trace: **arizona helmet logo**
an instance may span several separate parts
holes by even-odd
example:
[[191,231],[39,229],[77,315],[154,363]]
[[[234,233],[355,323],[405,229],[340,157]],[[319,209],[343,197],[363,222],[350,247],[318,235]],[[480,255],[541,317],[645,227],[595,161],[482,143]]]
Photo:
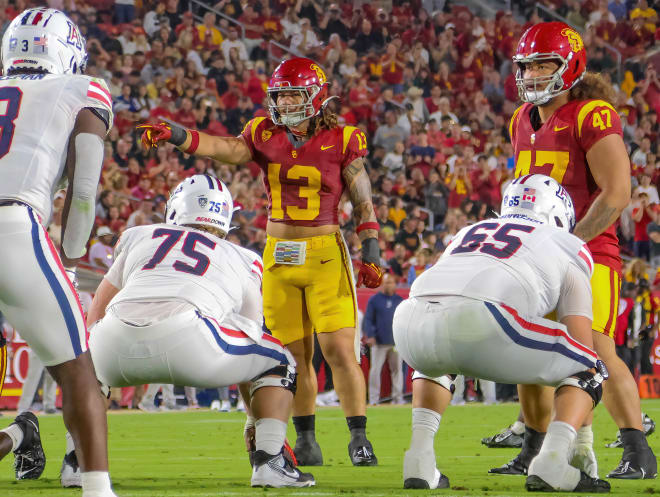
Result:
[[201,197],[197,199],[200,207],[203,208],[207,205],[208,201],[209,200],[205,197]]
[[316,73],[320,83],[322,84],[326,83],[327,79],[325,74],[321,67],[316,64],[311,64],[310,69],[314,70]]
[[581,36],[577,32],[570,28],[564,28],[560,33],[567,38],[573,52],[577,52],[583,49],[584,45]]

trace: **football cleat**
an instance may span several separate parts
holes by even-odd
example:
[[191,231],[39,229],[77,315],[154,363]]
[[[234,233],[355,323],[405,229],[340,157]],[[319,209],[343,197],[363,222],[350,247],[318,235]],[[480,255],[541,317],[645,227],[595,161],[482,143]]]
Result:
[[490,474],[513,475],[526,475],[528,468],[528,464],[525,464],[518,454],[514,459],[500,467],[492,468],[487,472]]
[[617,467],[607,475],[608,478],[619,479],[654,479],[657,475],[657,462],[654,454],[650,447],[649,447],[640,452],[632,451],[626,454],[625,451],[623,456]]
[[81,488],[82,486],[81,474],[77,458],[75,451],[72,451],[64,456],[60,473],[60,478],[62,487],[67,488],[71,488],[76,487]]
[[364,437],[358,437],[350,441],[348,446],[348,450],[351,461],[354,466],[376,466],[378,463],[377,458],[374,453],[371,443]]
[[37,479],[44,471],[46,460],[40,438],[39,425],[38,419],[32,412],[26,411],[16,417],[14,423],[20,427],[23,433],[23,439],[21,444],[14,452],[14,463],[15,475],[17,480],[28,479]]
[[282,452],[276,455],[270,455],[263,451],[259,450],[254,453],[254,464],[251,482],[251,487],[272,487],[276,488],[291,487],[308,487],[316,485],[313,475],[299,471],[296,467],[292,465],[288,459],[283,456]]
[[[580,479],[577,486],[569,492],[610,493],[610,484],[606,481],[588,476],[587,474],[581,471],[580,474]],[[537,475],[531,475],[527,477],[525,486],[528,491],[533,492],[556,492],[561,491],[554,488]]]
[[158,412],[161,410],[155,404],[151,403],[140,402],[136,405],[138,409],[146,412]]
[[523,434],[518,435],[511,430],[511,426],[504,429],[499,433],[489,437],[482,438],[480,442],[490,448],[521,448],[523,441]]
[[404,483],[404,489],[440,489],[449,487],[449,479],[439,471],[435,465],[435,456],[432,451],[426,452],[421,452],[410,450],[405,452],[403,469]]
[[299,466],[323,466],[323,456],[319,445],[316,440],[313,432],[302,432],[297,438],[293,452],[297,461]]

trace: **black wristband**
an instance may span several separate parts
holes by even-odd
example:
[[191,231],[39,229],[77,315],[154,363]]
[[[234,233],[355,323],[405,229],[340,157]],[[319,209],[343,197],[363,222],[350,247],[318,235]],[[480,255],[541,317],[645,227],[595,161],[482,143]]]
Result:
[[168,141],[178,147],[184,144],[187,138],[187,132],[185,129],[175,125],[170,124],[171,130],[171,137]]
[[362,263],[373,263],[380,266],[380,250],[378,240],[379,239],[372,237],[362,240]]

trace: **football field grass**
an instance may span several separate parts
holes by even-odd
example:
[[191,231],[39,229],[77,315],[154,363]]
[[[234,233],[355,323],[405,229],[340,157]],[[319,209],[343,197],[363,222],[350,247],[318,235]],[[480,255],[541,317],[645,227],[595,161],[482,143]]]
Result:
[[[518,406],[514,404],[487,406],[475,404],[447,409],[436,440],[436,453],[439,469],[450,477],[451,489],[411,492],[402,488],[402,458],[410,440],[411,406],[384,406],[369,409],[368,433],[379,460],[379,466],[358,468],[351,466],[347,453],[348,434],[345,420],[339,408],[320,408],[317,414],[317,437],[324,452],[326,466],[309,468],[317,480],[316,487],[295,490],[253,489],[249,487],[250,472],[242,437],[244,414],[201,411],[150,414],[134,411],[109,414],[109,446],[111,473],[116,493],[121,497],[172,496],[261,496],[294,495],[317,496],[409,496],[413,495],[510,496],[526,496],[523,477],[489,476],[486,471],[491,467],[504,463],[516,454],[515,449],[489,449],[480,444],[480,438],[494,433],[511,422],[517,414]],[[81,495],[80,489],[61,489],[59,483],[59,472],[64,449],[64,429],[61,416],[40,416],[43,443],[47,459],[46,469],[40,480],[15,482],[11,454],[0,462],[0,497],[72,496]],[[595,413],[595,444],[601,477],[617,465],[622,449],[606,449],[603,444],[614,439],[616,428],[602,405]],[[660,480],[627,481],[611,480],[612,495],[623,496],[660,494]],[[660,400],[643,402],[643,410],[660,422]],[[657,432],[648,439],[656,454],[660,454],[660,438]],[[0,419],[0,429],[12,421],[7,415]],[[288,438],[296,440],[291,424]]]

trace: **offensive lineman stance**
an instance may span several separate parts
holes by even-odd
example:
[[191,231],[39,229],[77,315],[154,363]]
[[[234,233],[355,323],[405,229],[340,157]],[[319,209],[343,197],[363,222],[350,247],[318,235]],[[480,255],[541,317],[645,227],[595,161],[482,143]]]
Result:
[[88,314],[90,326],[90,349],[99,380],[106,385],[117,387],[155,383],[183,384],[201,388],[213,388],[252,381],[249,391],[249,414],[254,417],[256,451],[251,486],[306,487],[316,484],[311,474],[300,472],[281,454],[295,388],[295,364],[292,357],[276,339],[262,332],[261,258],[252,252],[225,240],[234,210],[232,197],[226,185],[211,176],[195,175],[182,182],[174,191],[168,202],[165,224],[138,226],[125,231],[116,247],[114,263],[100,284]]
[[[556,385],[555,415],[538,456],[531,463],[526,484],[527,490],[542,491],[608,492],[610,484],[597,478],[594,456],[581,459],[582,471],[570,465],[576,435],[602,397],[602,381],[608,376],[592,347],[591,322],[592,311],[590,279],[593,267],[591,255],[584,242],[569,233],[576,223],[572,200],[566,191],[552,178],[542,175],[527,175],[514,180],[504,192],[500,218],[480,222],[460,230],[436,264],[415,280],[410,291],[410,297],[396,309],[393,325],[395,344],[401,355],[416,371],[413,384],[413,421],[411,445],[404,458],[404,488],[447,488],[449,480],[435,468],[433,441],[441,416],[451,399],[452,381],[448,373],[455,373],[507,383]],[[560,323],[542,318],[555,309]]]
[[[107,458],[107,426],[105,406],[87,348],[83,312],[70,278],[75,278],[75,265],[84,252],[94,220],[96,190],[103,160],[103,140],[113,121],[111,96],[104,80],[83,76],[87,60],[85,41],[76,25],[63,13],[54,9],[36,8],[24,11],[14,19],[2,38],[2,59],[4,76],[0,78],[0,98],[5,105],[0,121],[2,132],[0,139],[0,311],[21,334],[62,388],[64,422],[80,450],[79,459],[82,476],[83,497],[112,497]],[[36,417],[27,413],[19,416],[0,436],[0,456],[13,449],[17,478],[38,478],[45,464]],[[61,251],[58,255],[44,227],[48,224],[56,185],[66,171],[68,188],[64,209]]]
[[281,63],[273,72],[268,89],[270,118],[258,117],[249,121],[239,137],[213,137],[197,131],[163,124],[143,125],[142,141],[148,147],[157,146],[159,142],[168,141],[187,153],[240,165],[253,160],[262,168],[269,203],[268,238],[264,253],[263,303],[265,324],[295,357],[298,374],[298,385],[293,408],[293,421],[297,434],[294,452],[300,465],[323,465],[323,456],[315,437],[315,403],[317,383],[312,361],[314,346],[313,333],[317,334],[319,344],[332,371],[335,385],[351,436],[347,451],[352,463],[357,466],[369,466],[378,464],[373,448],[366,435],[366,385],[358,361],[356,326],[357,308],[350,255],[339,230],[338,205],[344,190],[348,190],[353,207],[356,229],[362,244],[362,257],[356,284],[375,288],[380,286],[383,272],[379,267],[378,225],[372,203],[370,181],[364,165],[367,146],[365,134],[355,126],[337,126],[337,117],[327,106],[330,99],[326,75],[319,65],[307,58],[292,58]]

